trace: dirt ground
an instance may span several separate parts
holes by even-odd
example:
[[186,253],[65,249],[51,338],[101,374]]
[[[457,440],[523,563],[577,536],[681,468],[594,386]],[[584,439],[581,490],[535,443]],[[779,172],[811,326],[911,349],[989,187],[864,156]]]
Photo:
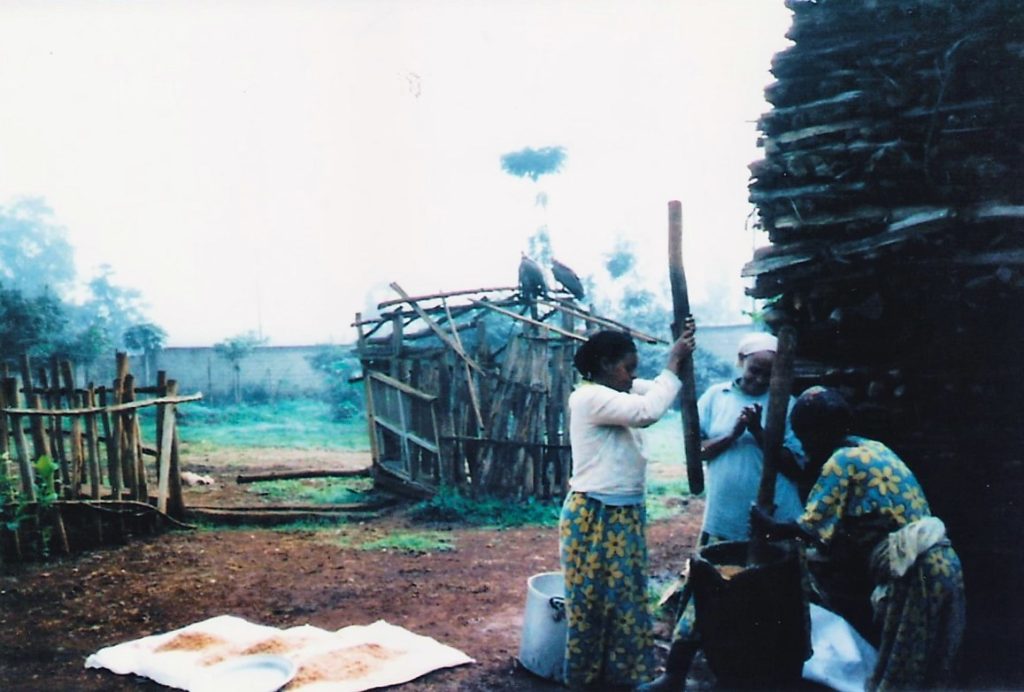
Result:
[[[0,690],[165,690],[147,679],[84,668],[85,657],[102,647],[180,627],[221,614],[231,614],[278,628],[309,624],[330,630],[382,619],[460,649],[477,663],[436,672],[395,689],[412,690],[557,690],[561,687],[533,676],[516,664],[528,576],[558,568],[556,528],[527,528],[498,531],[455,526],[411,524],[400,505],[375,518],[345,523],[326,531],[283,532],[259,529],[179,530],[132,540],[129,544],[34,564],[9,566],[0,575]],[[228,458],[190,457],[189,470],[215,476],[216,484],[186,490],[187,505],[250,505],[259,499],[234,481],[237,474],[298,467],[355,468],[369,464],[367,454],[255,450]],[[666,580],[690,553],[700,522],[702,503],[691,501],[681,516],[652,524],[649,529],[651,574]],[[453,551],[416,554],[343,548],[398,531],[428,529],[450,532],[455,547]],[[698,660],[690,687],[708,688],[710,677]],[[667,623],[659,623],[658,635],[668,637]]]

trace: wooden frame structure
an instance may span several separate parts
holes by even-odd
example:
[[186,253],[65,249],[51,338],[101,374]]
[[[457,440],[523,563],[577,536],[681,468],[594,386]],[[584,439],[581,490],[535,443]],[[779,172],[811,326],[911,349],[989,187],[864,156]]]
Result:
[[566,421],[567,400],[576,378],[572,360],[575,349],[593,329],[608,328],[623,330],[642,342],[660,343],[664,341],[594,314],[560,293],[526,301],[514,287],[483,288],[410,296],[397,284],[390,285],[400,297],[379,304],[380,315],[369,320],[357,313],[358,349],[362,370],[375,480],[414,496],[429,497],[442,486],[454,486],[475,495],[488,494],[515,498],[560,496],[566,491],[571,462]]
[[[117,353],[117,375],[111,387],[90,385],[77,388],[71,362],[52,359],[48,367],[34,368],[29,356],[21,356],[19,377],[12,377],[5,365],[0,390],[0,477],[7,492],[0,500],[0,510],[14,528],[5,525],[0,533],[0,555],[23,559],[23,538],[38,541],[55,530],[59,551],[70,552],[72,542],[93,545],[123,539],[126,534],[141,527],[151,529],[156,515],[175,522],[184,516],[176,406],[203,398],[201,394],[177,395],[177,383],[160,371],[155,387],[136,387],[127,354]],[[156,406],[154,447],[145,446],[138,412]],[[37,465],[43,457],[53,462],[53,483],[40,498]],[[152,479],[145,458],[155,456],[156,479]]]

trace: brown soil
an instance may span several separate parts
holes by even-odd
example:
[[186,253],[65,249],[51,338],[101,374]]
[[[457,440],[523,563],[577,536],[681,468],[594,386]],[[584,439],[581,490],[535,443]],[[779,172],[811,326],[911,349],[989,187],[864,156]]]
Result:
[[[404,690],[556,690],[560,686],[540,679],[516,665],[527,577],[558,568],[556,528],[525,528],[497,531],[457,526],[425,526],[408,521],[401,505],[384,516],[341,524],[329,530],[284,532],[260,529],[180,530],[132,540],[129,544],[34,564],[8,565],[0,577],[0,690],[156,690],[165,688],[145,679],[83,668],[86,656],[105,646],[180,627],[221,614],[232,614],[263,624],[280,627],[310,624],[329,630],[382,619],[462,650],[475,659],[475,664],[436,672],[400,687]],[[236,457],[192,459],[188,470],[216,476],[216,485],[186,489],[187,505],[252,505],[261,498],[234,482],[235,475],[299,467],[352,468],[369,463],[365,455],[256,450]],[[651,573],[656,580],[666,581],[681,567],[699,530],[701,501],[684,502],[681,516],[652,524],[648,530]],[[422,554],[360,550],[350,547],[394,532],[427,529],[450,532],[455,550]],[[706,688],[708,676],[697,661],[690,687]],[[669,625],[659,622],[658,634],[664,641]]]

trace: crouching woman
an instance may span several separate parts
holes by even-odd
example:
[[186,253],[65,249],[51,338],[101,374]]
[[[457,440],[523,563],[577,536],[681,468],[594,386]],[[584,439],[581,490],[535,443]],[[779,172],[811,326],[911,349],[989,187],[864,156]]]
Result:
[[795,522],[778,522],[756,507],[751,509],[751,530],[769,538],[799,537],[816,546],[828,560],[839,560],[842,574],[863,574],[859,598],[834,599],[837,590],[819,582],[826,606],[846,602],[848,607],[833,607],[856,625],[878,649],[878,661],[867,686],[868,690],[943,688],[951,684],[965,622],[965,601],[962,568],[941,521],[932,515],[923,490],[913,473],[893,451],[880,442],[850,434],[852,411],[837,391],[814,386],[801,395],[791,411],[792,426],[813,468],[821,469],[802,516]]
[[671,346],[665,368],[653,381],[634,378],[638,363],[636,345],[627,334],[605,330],[594,335],[577,352],[573,362],[585,381],[569,397],[570,436],[573,464],[570,486],[560,517],[560,558],[565,580],[568,633],[566,649],[566,683],[573,689],[608,689],[619,686],[632,686],[650,677],[654,668],[651,625],[647,602],[647,555],[644,506],[646,459],[640,428],[653,424],[666,412],[680,390],[679,368],[695,347],[695,326],[690,319],[679,339]]

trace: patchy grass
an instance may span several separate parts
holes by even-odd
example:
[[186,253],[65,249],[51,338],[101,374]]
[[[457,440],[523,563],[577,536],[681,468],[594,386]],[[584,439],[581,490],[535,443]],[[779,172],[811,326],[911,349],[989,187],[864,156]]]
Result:
[[430,499],[419,503],[410,509],[409,516],[415,521],[433,523],[455,522],[491,528],[509,528],[529,525],[552,526],[557,525],[561,505],[556,501],[547,501],[530,499],[521,502],[487,497],[474,499],[465,496],[453,487],[444,487]]
[[681,514],[684,506],[682,500],[690,496],[690,491],[686,476],[682,427],[678,412],[671,412],[646,430],[646,443],[650,461],[648,465],[646,506],[649,520],[665,519]]
[[318,504],[347,504],[367,501],[372,496],[374,488],[372,479],[365,477],[356,478],[326,478],[262,481],[251,484],[247,491],[270,499],[277,502],[292,502]]
[[199,450],[207,446],[222,447],[271,447],[297,449],[321,449],[363,451],[369,450],[366,422],[363,417],[343,422],[333,421],[329,403],[315,400],[289,400],[268,404],[250,404],[211,406],[199,402],[182,405],[179,409],[179,429],[183,440]]
[[406,532],[398,533],[382,538],[362,543],[355,546],[358,550],[373,551],[390,551],[417,554],[421,554],[451,551],[455,549],[454,538],[450,533],[435,531],[425,531],[421,532]]

